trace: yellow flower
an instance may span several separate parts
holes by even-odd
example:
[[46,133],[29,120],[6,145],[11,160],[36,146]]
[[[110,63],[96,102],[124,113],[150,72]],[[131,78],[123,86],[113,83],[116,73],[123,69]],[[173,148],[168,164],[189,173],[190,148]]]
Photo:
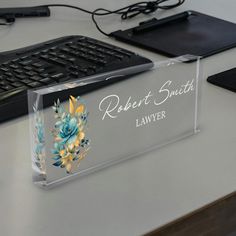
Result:
[[82,139],[84,139],[85,135],[85,133],[81,131],[80,133],[79,131],[78,138],[81,142]]
[[74,144],[77,148],[79,146],[80,142],[79,138],[77,137],[76,141],[75,142]]
[[59,152],[61,157],[63,157],[65,154],[65,150],[62,150]]
[[65,167],[67,172],[70,173],[72,169],[72,166],[73,158],[72,154],[68,153],[66,156],[62,157],[61,162],[62,162],[62,166],[63,166]]
[[75,112],[76,113],[83,113],[85,108],[83,104],[82,104],[80,105],[79,105]]
[[75,108],[76,99],[72,96],[70,96],[69,103],[69,110],[70,114],[74,114],[74,109],[75,111],[74,106]]
[[75,146],[72,142],[72,144],[68,145],[67,150],[69,153],[73,153],[74,151]]

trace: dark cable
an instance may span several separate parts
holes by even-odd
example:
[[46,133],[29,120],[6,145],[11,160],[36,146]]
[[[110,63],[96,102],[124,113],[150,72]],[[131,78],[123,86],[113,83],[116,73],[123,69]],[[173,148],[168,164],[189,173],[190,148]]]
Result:
[[124,20],[132,18],[140,14],[142,14],[146,15],[152,13],[153,13],[159,9],[166,10],[172,9],[177,7],[181,5],[186,1],[184,0],[176,0],[176,2],[172,4],[167,5],[163,4],[170,1],[171,0],[157,0],[153,1],[145,1],[132,4],[116,10],[110,10],[102,8],[95,9],[94,11],[90,11],[76,6],[65,4],[51,4],[41,5],[37,7],[65,7],[75,9],[91,15],[92,19],[93,22],[98,30],[98,31],[107,36],[111,36],[108,34],[101,29],[97,22],[95,18],[95,16],[104,16],[112,14],[115,14],[120,15],[122,20]]
[[92,20],[95,25],[95,26],[99,32],[100,32],[105,35],[109,37],[111,35],[109,34],[108,34],[101,29],[98,24],[95,18],[95,15],[97,15],[97,12],[100,11],[107,11],[105,9],[99,8],[95,10],[94,10],[92,14]]
[[108,34],[101,29],[97,22],[95,18],[95,16],[104,16],[112,14],[116,14],[121,15],[121,19],[124,20],[132,18],[140,14],[144,14],[146,15],[154,12],[158,10],[158,9],[167,10],[175,8],[181,5],[186,1],[184,0],[176,0],[176,3],[165,5],[164,3],[171,1],[169,0],[158,0],[154,1],[146,1],[135,3],[119,9],[115,10],[110,10],[102,8],[95,9],[94,11],[90,11],[82,8],[80,7],[64,4],[52,4],[42,5],[39,7],[66,7],[78,10],[84,12],[88,14],[91,14],[92,18],[92,20],[98,30],[98,31],[107,36],[111,36]]

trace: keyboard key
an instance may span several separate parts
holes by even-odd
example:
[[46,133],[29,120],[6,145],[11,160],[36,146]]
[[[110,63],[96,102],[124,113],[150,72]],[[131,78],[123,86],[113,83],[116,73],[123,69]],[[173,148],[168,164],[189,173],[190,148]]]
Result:
[[58,55],[57,54],[56,52],[50,52],[49,55],[54,56],[54,57]]
[[41,76],[42,77],[46,77],[44,78],[49,77],[49,73],[44,73],[40,74]]
[[37,68],[40,68],[46,65],[43,63],[38,62],[31,65],[35,67]]
[[67,60],[67,56],[64,54],[59,54],[58,57],[62,59]]
[[25,75],[21,74],[20,75],[16,74],[15,77],[18,79],[23,80],[27,77]]
[[6,72],[4,75],[8,77],[10,77],[15,76],[10,72]]
[[0,74],[0,81],[3,80],[4,80],[8,77],[2,74]]
[[34,81],[36,82],[29,83],[28,85],[33,88],[38,87],[42,85],[41,83]]
[[65,76],[64,75],[63,73],[58,73],[56,74],[50,76],[50,77],[55,80],[57,80]]
[[66,53],[70,53],[72,51],[68,48],[62,48],[61,51]]
[[9,66],[13,69],[18,69],[20,67],[14,64],[12,64]]
[[14,83],[17,79],[14,77],[8,77],[5,79],[9,82]]
[[97,59],[97,63],[98,63],[104,66],[105,65],[108,63],[106,60],[99,59],[98,61]]
[[28,71],[34,70],[33,69],[33,67],[29,66],[24,66],[24,69]]
[[75,65],[73,65],[68,68],[73,71],[77,71],[79,68],[79,66]]
[[54,46],[49,49],[50,51],[54,51],[59,47],[56,46]]
[[15,82],[11,84],[13,85],[11,86],[18,88],[18,87],[22,87],[23,85],[23,84],[19,82]]
[[18,57],[17,59],[13,59],[12,62],[17,63],[20,59]]
[[80,72],[87,74],[88,70],[89,69],[83,68],[79,69]]
[[2,86],[1,87],[1,88],[8,91],[13,89],[14,88],[10,85],[4,85]]
[[117,51],[129,57],[132,57],[130,56],[134,55],[134,53],[127,51],[123,49],[117,49],[114,51]]
[[94,65],[92,65],[88,67],[89,69],[94,71],[95,73],[97,71],[98,67]]
[[70,77],[74,78],[78,78],[80,74],[79,72],[75,71],[70,73]]
[[0,67],[0,70],[4,72],[8,72],[10,70],[6,67]]
[[42,50],[42,52],[47,54],[49,51],[49,49],[44,49],[46,50]]
[[39,56],[40,52],[36,52],[32,54],[34,55],[32,56]]
[[72,63],[76,61],[76,58],[73,58],[71,57],[67,59],[67,61],[72,62]]
[[37,73],[33,71],[29,71],[25,73],[26,75],[31,76],[38,74]]
[[19,64],[23,66],[30,65],[32,62],[32,60],[25,60],[27,61],[23,60],[25,61],[20,61]]
[[0,80],[0,86],[4,86],[8,84],[6,81],[7,80]]
[[18,74],[24,73],[25,72],[21,69],[17,69],[13,71]]
[[56,82],[50,78],[44,78],[39,81],[46,84],[53,84],[51,83]]
[[29,56],[22,56],[24,57],[20,57],[20,60],[24,61],[22,60],[28,60],[29,58]]
[[20,81],[25,84],[29,84],[33,82],[32,80],[28,79],[24,79]]
[[34,75],[36,76],[32,76],[31,79],[32,80],[38,81],[42,79],[42,77],[40,76]]
[[62,66],[66,66],[67,64],[67,63],[57,58],[50,58],[48,59],[54,63],[58,64]]
[[42,67],[40,68],[35,68],[34,71],[40,74],[44,72],[44,71],[47,69]]
[[49,58],[49,55],[41,55],[40,58],[46,60],[50,59]]

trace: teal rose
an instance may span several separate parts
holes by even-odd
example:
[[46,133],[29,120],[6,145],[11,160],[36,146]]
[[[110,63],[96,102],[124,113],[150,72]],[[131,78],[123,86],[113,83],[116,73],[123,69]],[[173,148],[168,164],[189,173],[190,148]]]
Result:
[[64,119],[60,125],[59,130],[59,136],[62,140],[62,143],[67,143],[71,144],[71,143],[75,142],[76,139],[79,131],[78,126],[77,120],[74,116],[72,119],[70,115],[67,115],[65,119]]

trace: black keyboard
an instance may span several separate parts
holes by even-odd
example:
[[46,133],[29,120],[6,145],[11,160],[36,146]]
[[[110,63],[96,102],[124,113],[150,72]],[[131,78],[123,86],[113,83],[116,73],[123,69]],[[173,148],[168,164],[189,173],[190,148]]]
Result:
[[107,72],[132,66],[148,64],[151,68],[152,62],[147,59],[127,50],[90,38],[82,36],[67,36],[28,47],[6,52],[0,53],[0,122],[8,120],[22,115],[27,114],[27,90],[55,84],[96,74]]

